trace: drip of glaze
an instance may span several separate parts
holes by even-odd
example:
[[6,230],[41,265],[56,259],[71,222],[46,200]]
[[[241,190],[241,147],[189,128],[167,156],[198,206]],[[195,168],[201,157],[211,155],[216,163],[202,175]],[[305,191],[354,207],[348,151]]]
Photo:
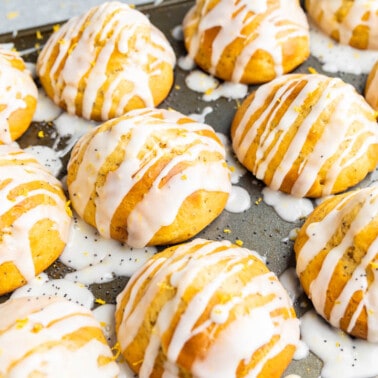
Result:
[[33,279],[26,285],[16,290],[12,293],[11,298],[30,296],[40,297],[43,296],[57,296],[62,297],[68,300],[90,309],[94,306],[94,297],[90,290],[84,285],[64,279],[49,279],[46,273],[42,273]]
[[77,216],[75,216],[71,226],[70,237],[65,249],[60,257],[61,262],[67,266],[77,270],[64,276],[68,280],[81,283],[87,285],[94,283],[103,283],[112,281],[117,276],[130,276],[150,257],[156,252],[156,248],[152,247],[148,247],[139,249],[130,247],[112,239],[106,239],[100,236],[96,229],[87,224]]
[[33,117],[33,121],[38,122],[43,122],[41,121],[49,122],[54,120],[62,113],[62,109],[53,103],[53,102],[46,94],[44,90],[40,88],[38,91],[38,98],[37,107]]
[[204,108],[201,113],[194,113],[189,115],[190,118],[200,123],[206,123],[205,121],[205,117],[209,114],[213,112],[213,108],[209,106],[208,106]]
[[188,88],[193,91],[201,93],[205,93],[215,89],[219,85],[219,81],[214,77],[196,69],[190,72],[185,78],[185,82]]
[[309,349],[308,345],[301,340],[297,343],[295,353],[293,357],[294,360],[301,360],[307,358],[309,355],[310,350]]
[[310,199],[304,198],[297,198],[288,194],[278,191],[274,191],[267,187],[262,190],[263,198],[264,202],[269,205],[273,207],[277,214],[284,220],[288,222],[295,222],[305,217],[310,214],[313,210],[313,205]]
[[171,30],[171,34],[173,38],[177,41],[183,41],[184,39],[183,30],[182,25],[177,25]]
[[[53,148],[57,153],[59,157],[66,155],[72,148],[80,137],[98,125],[98,123],[81,118],[64,112],[54,121],[56,132],[57,130],[57,137],[53,146]],[[64,137],[65,143],[65,147],[62,149],[59,147],[61,142]]]
[[232,185],[230,195],[225,208],[228,211],[234,213],[241,213],[249,209],[251,205],[251,200],[248,191],[240,186]]
[[370,343],[364,340],[352,338],[340,330],[330,326],[319,316],[312,310],[306,313],[301,319],[301,330],[302,340],[308,345],[310,350],[320,358],[324,363],[321,373],[321,378],[336,378],[340,377],[347,378],[352,378],[371,377],[378,374],[378,361],[376,357],[378,352],[378,344],[374,343]]
[[36,64],[31,62],[25,62],[25,65],[27,69],[30,73],[31,74],[33,79],[36,79],[37,77],[36,68]]
[[343,45],[336,42],[321,31],[314,25],[310,23],[311,54],[323,64],[322,69],[328,72],[335,73],[339,71],[358,75],[359,74],[365,74],[369,73],[373,65],[378,59],[378,51],[368,50],[362,50],[356,49],[348,45]]
[[225,82],[219,86],[209,93],[205,93],[203,97],[203,101],[213,101],[217,100],[222,97],[230,99],[241,99],[245,97],[248,93],[248,86],[240,83]]
[[301,286],[294,267],[289,267],[291,268],[286,269],[280,276],[279,278],[281,283],[285,288],[289,295],[289,296],[293,302],[303,293],[303,289]]
[[240,83],[225,82],[222,84],[214,77],[203,72],[199,70],[193,70],[185,77],[185,82],[189,89],[200,93],[204,93],[202,100],[209,102],[210,101],[214,101],[222,97],[230,99],[238,99],[243,98],[247,95],[248,91],[248,86]]
[[35,157],[53,176],[58,177],[63,167],[62,161],[58,157],[56,152],[51,148],[47,146],[39,145],[34,145],[24,149],[25,152],[29,153]]
[[180,56],[177,63],[180,68],[185,71],[189,71],[195,68],[196,66],[196,65],[193,59],[189,55],[185,56]]
[[99,306],[93,310],[93,314],[100,324],[103,332],[107,340],[108,344],[112,347],[116,344],[117,340],[116,341],[115,328],[115,320],[114,315],[116,306],[113,304],[104,304]]

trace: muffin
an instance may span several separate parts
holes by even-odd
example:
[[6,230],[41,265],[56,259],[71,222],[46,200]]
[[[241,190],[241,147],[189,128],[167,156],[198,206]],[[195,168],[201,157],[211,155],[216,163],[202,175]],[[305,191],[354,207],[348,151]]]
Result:
[[71,114],[98,121],[104,121],[119,116],[132,109],[158,105],[168,94],[173,82],[173,70],[175,62],[175,55],[165,36],[140,12],[121,2],[105,2],[79,17],[74,17],[53,34],[47,42],[37,60],[37,70],[41,83],[47,94],[55,103]]
[[110,378],[118,377],[119,369],[114,359],[111,351],[102,332],[101,326],[90,311],[79,305],[57,297],[24,297],[7,300],[7,302],[0,304],[0,377],[53,377],[62,376],[76,378],[83,377],[83,371],[87,377]]
[[220,242],[201,239],[195,239],[189,243],[173,246],[153,256],[137,271],[117,298],[116,313],[116,333],[122,354],[131,368],[142,377],[162,377],[174,372],[174,376],[203,378],[216,377],[280,377],[291,360],[299,339],[299,323],[287,293],[274,274],[269,270],[256,253],[224,241]]
[[23,60],[16,52],[0,49],[0,144],[10,144],[21,136],[27,130],[30,125],[37,106],[38,91],[35,83]]
[[299,232],[294,245],[297,263],[296,270],[304,290],[312,301],[317,312],[331,324],[354,336],[365,339],[374,343],[378,342],[378,305],[376,300],[378,263],[377,247],[378,241],[378,187],[369,187],[331,197],[320,204],[308,218]]
[[71,223],[71,218],[67,211],[66,198],[59,181],[54,177],[32,156],[15,147],[7,145],[0,145],[0,220],[0,295],[7,293],[21,286],[47,268],[59,257],[67,242]]
[[195,235],[215,219],[224,209],[231,189],[230,172],[225,160],[225,148],[211,127],[205,124],[199,123],[175,111],[148,108],[134,110],[121,117],[108,121],[81,138],[75,146],[68,164],[67,184],[72,205],[81,218],[96,228],[103,237],[116,239],[133,247],[142,247],[149,245],[171,244],[186,240]]
[[357,0],[353,1],[339,0],[305,0],[305,4],[308,15],[321,30],[338,42],[345,45],[349,45],[355,48],[362,49],[371,49],[378,50],[378,1],[374,0]]
[[309,31],[307,19],[297,0],[277,0],[240,2],[233,0],[198,0],[195,4],[187,13],[183,21],[183,29],[185,45],[189,56],[205,71],[221,79],[234,82],[249,84],[257,84],[269,81],[278,76],[291,71],[305,61],[310,54],[309,45]]
[[378,60],[372,68],[367,78],[367,79],[365,87],[365,97],[367,102],[377,111],[378,111]]
[[318,74],[288,74],[263,85],[247,97],[236,113],[232,124],[231,133],[233,148],[239,161],[258,178],[273,190],[279,190],[297,197],[319,197],[343,191],[361,181],[370,171],[374,170],[378,162],[378,129],[374,111],[352,85],[348,84],[337,78],[333,78]]

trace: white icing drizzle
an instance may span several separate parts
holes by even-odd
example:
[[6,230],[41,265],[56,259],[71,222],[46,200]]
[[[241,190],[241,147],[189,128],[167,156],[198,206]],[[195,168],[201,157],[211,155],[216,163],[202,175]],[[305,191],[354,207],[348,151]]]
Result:
[[10,300],[0,306],[0,311],[2,315],[0,319],[0,375],[12,377],[30,376],[37,372],[42,376],[59,378],[68,377],[82,377],[83,371],[91,377],[116,377],[119,371],[117,364],[112,360],[112,352],[107,344],[95,338],[87,341],[83,338],[80,343],[71,336],[81,332],[86,332],[86,328],[95,328],[101,330],[99,323],[88,310],[71,302],[57,298],[22,298]]
[[185,78],[185,82],[189,89],[190,89],[197,92],[204,93],[210,91],[214,89],[219,85],[219,81],[216,78],[201,71],[196,69],[196,70],[191,71]]
[[36,63],[30,62],[24,62],[25,64],[26,69],[30,72],[30,74],[34,80],[37,78],[36,67]]
[[203,95],[203,100],[208,102],[210,101],[214,101],[222,97],[229,99],[240,99],[245,97],[248,93],[248,87],[246,84],[227,82],[227,81],[222,84],[218,85],[214,90],[211,90]]
[[193,113],[189,115],[189,118],[201,123],[205,123],[205,119],[207,115],[213,112],[213,108],[209,106],[207,106],[200,112],[202,113]]
[[[25,207],[25,211],[17,216],[10,228],[2,226],[3,236],[0,245],[0,264],[7,262],[12,262],[27,281],[35,277],[34,263],[32,259],[29,235],[32,227],[38,222],[47,218],[53,222],[55,230],[59,232],[60,238],[63,242],[67,241],[71,219],[65,209],[65,198],[59,181],[54,177],[32,156],[15,147],[3,145],[0,148],[0,156],[2,163],[0,167],[0,174],[3,184],[0,193],[0,213],[3,215],[17,206],[24,206],[21,204],[36,195],[43,195],[52,200],[52,205],[46,201],[30,208]],[[37,187],[27,186],[34,181],[42,183]],[[18,189],[21,193],[16,196],[12,195]],[[26,190],[21,190],[24,185]]]
[[189,71],[195,68],[196,66],[194,59],[192,58],[188,55],[184,56],[179,57],[178,61],[178,65],[181,69],[185,71]]
[[65,249],[59,259],[67,266],[75,269],[76,271],[66,274],[65,279],[88,285],[95,283],[105,283],[113,280],[115,276],[130,276],[150,257],[156,252],[156,248],[150,247],[142,249],[135,249],[111,239],[105,239],[101,237],[95,229],[76,216],[74,216],[70,232],[70,236]]
[[[6,50],[0,50],[0,143],[10,144],[13,140],[11,134],[8,118],[19,109],[25,109],[27,105],[26,100],[27,96],[34,97],[37,101],[38,93],[37,88],[33,80],[29,71],[27,70],[23,61],[16,53]],[[17,67],[12,66],[12,61],[18,61]]]
[[[336,267],[345,252],[354,245],[354,238],[372,222],[378,218],[378,187],[373,186],[350,193],[340,200],[339,204],[320,221],[309,224],[306,231],[308,239],[298,253],[296,270],[299,277],[305,271],[308,265],[319,252],[326,246],[336,229],[341,228],[343,219],[355,206],[362,205],[355,215],[349,228],[345,230],[339,244],[330,249],[320,267],[317,276],[310,284],[309,295],[318,313],[325,317],[324,308],[327,296],[327,290]],[[378,307],[375,299],[378,282],[378,272],[375,266],[378,241],[378,236],[366,248],[365,253],[338,297],[334,299],[330,315],[328,320],[334,327],[340,327],[340,322],[345,313],[350,300],[356,292],[361,292],[362,297],[348,325],[349,332],[353,329],[361,312],[366,310],[367,322],[367,340],[374,342],[378,342]],[[368,283],[367,272],[368,267],[373,275],[373,281]]]
[[[359,0],[347,2],[348,7],[345,7],[345,2],[342,0],[309,0],[306,3],[308,13],[312,19],[316,21],[321,28],[328,34],[337,32],[340,43],[347,45],[351,43],[354,33],[358,33],[358,27],[364,30],[363,35],[367,31],[368,39],[366,49],[378,49],[378,3],[374,0]],[[338,17],[337,15],[344,5],[344,11],[348,10],[342,17]]]
[[38,94],[38,98],[37,107],[33,117],[33,121],[40,122],[44,121],[47,122],[55,120],[62,112],[62,109],[53,103],[53,101],[48,97],[43,89],[39,87]]
[[279,277],[281,283],[284,287],[288,293],[290,297],[293,302],[303,293],[303,289],[301,286],[294,267],[290,267],[285,270]]
[[[90,119],[96,102],[101,106],[101,120],[109,119],[112,106],[117,105],[115,115],[123,115],[125,107],[133,97],[138,97],[143,100],[146,106],[154,106],[154,100],[149,84],[150,78],[160,74],[159,63],[166,62],[173,67],[175,63],[175,57],[174,52],[162,33],[150,23],[147,17],[140,12],[131,8],[126,4],[114,1],[104,3],[91,9],[81,17],[73,17],[55,33],[50,38],[38,58],[37,69],[40,76],[49,75],[54,92],[54,103],[65,102],[69,114],[77,114],[78,108],[79,82],[85,77],[86,85],[80,102],[82,106],[81,113],[84,118]],[[122,65],[117,65],[117,75],[108,83],[108,66],[115,52],[123,54],[126,63]],[[123,93],[116,101],[113,97],[119,95],[119,87],[124,82],[131,83],[131,90]],[[59,51],[54,63],[49,72],[47,63],[58,45]],[[72,44],[72,40],[80,36],[76,44]],[[99,103],[98,96],[101,92],[103,100]],[[130,40],[134,40],[133,44],[129,46]],[[104,88],[105,83],[109,84],[107,88]],[[152,63],[148,63],[150,59],[154,59]]]
[[[207,0],[203,2],[202,8],[195,17],[195,6],[188,12],[183,21],[183,28],[198,24],[194,35],[187,39],[189,54],[194,59],[200,47],[201,41],[206,30],[219,27],[219,31],[212,42],[212,51],[210,73],[215,74],[217,66],[226,47],[237,38],[243,38],[244,42],[243,48],[235,62],[231,82],[240,82],[246,66],[253,55],[260,49],[269,52],[274,62],[276,76],[283,74],[282,55],[282,49],[284,41],[297,37],[308,37],[308,27],[307,20],[300,6],[294,1],[281,0],[277,6],[269,6],[264,2],[253,2],[244,0],[238,1],[232,1],[220,0],[214,7],[214,2]],[[256,28],[251,36],[244,35],[243,30],[246,26],[256,21],[259,16]],[[233,16],[225,18],[224,14]],[[265,5],[266,11],[261,14]]]
[[[143,320],[145,312],[159,290],[159,284],[168,280],[175,289],[175,294],[160,310],[155,327],[155,331],[150,336],[149,344],[145,350],[144,361],[141,367],[140,376],[149,376],[161,344],[160,338],[169,327],[179,305],[183,294],[205,268],[214,264],[218,261],[224,261],[226,268],[194,295],[181,315],[166,350],[167,362],[165,366],[173,378],[178,376],[176,361],[186,342],[199,333],[206,332],[207,327],[222,325],[223,329],[208,347],[206,355],[194,359],[191,369],[192,374],[196,376],[217,377],[221,376],[228,377],[235,376],[235,372],[240,361],[249,359],[252,354],[275,335],[280,335],[280,340],[249,373],[250,376],[257,376],[266,360],[273,357],[289,344],[296,345],[298,338],[298,320],[293,318],[284,319],[280,316],[271,318],[273,312],[276,308],[291,307],[291,303],[285,291],[272,272],[265,273],[250,279],[241,290],[239,295],[213,308],[212,315],[200,325],[196,325],[208,302],[227,279],[236,275],[249,264],[262,263],[256,253],[243,248],[233,247],[229,241],[211,242],[199,238],[177,248],[172,258],[162,258],[157,255],[156,259],[150,261],[132,277],[124,291],[117,298],[118,305],[127,290],[131,297],[123,309],[123,317],[117,334],[123,351],[132,342]],[[230,321],[229,312],[245,298],[256,293],[275,296],[271,301],[238,317],[236,321]],[[136,302],[135,297],[147,277],[151,277],[144,292],[143,300]],[[190,258],[186,256],[190,250]]]
[[89,309],[93,308],[95,299],[91,291],[86,286],[81,283],[75,283],[64,278],[60,279],[49,279],[46,273],[41,273],[25,285],[17,289],[11,294],[11,298],[34,297],[60,297]]
[[[146,109],[129,112],[127,116],[117,120],[109,131],[88,133],[77,143],[77,152],[84,148],[83,162],[79,166],[76,178],[69,186],[70,196],[75,210],[82,216],[96,181],[98,172],[108,156],[118,144],[123,135],[130,135],[123,148],[127,149],[127,157],[116,170],[108,173],[103,186],[97,188],[96,209],[96,224],[100,234],[107,238],[110,238],[110,226],[113,215],[124,197],[149,168],[169,150],[174,153],[170,161],[154,181],[150,189],[131,211],[127,220],[128,238],[127,243],[131,246],[140,248],[144,246],[162,226],[171,224],[186,197],[198,190],[219,191],[229,193],[231,187],[228,169],[224,160],[220,159],[206,163],[197,160],[202,151],[210,151],[225,156],[223,144],[198,132],[202,130],[213,131],[209,125],[193,122],[177,124],[184,117],[176,111]],[[139,157],[140,152],[145,148],[147,140],[155,134],[163,147],[155,146],[154,156]],[[163,179],[174,166],[185,161],[194,162],[178,175],[174,175],[163,185]],[[175,138],[170,137],[172,131],[177,134]],[[176,153],[180,148],[184,148],[184,152]],[[155,115],[162,115],[163,119],[158,119]],[[71,158],[68,168],[70,170]],[[149,211],[153,208],[154,212]]]
[[310,199],[304,198],[298,198],[288,194],[278,191],[272,190],[268,187],[266,187],[262,190],[263,198],[264,202],[269,205],[273,207],[277,214],[284,220],[288,222],[295,222],[309,215],[313,211],[314,207]]
[[376,110],[378,110],[378,59],[377,61],[369,74],[369,81],[370,79],[369,85],[366,86],[365,93],[365,97],[368,103]]
[[[372,114],[372,110],[362,97],[357,94],[353,86],[343,82],[337,78],[330,78],[317,74],[306,75],[298,74],[289,74],[276,79],[269,83],[259,87],[255,93],[255,97],[244,114],[236,129],[233,141],[233,146],[239,160],[243,162],[252,143],[255,139],[264,122],[267,122],[258,143],[257,149],[251,170],[257,178],[263,180],[270,164],[275,157],[281,144],[290,131],[298,116],[301,108],[310,94],[322,84],[324,88],[322,94],[298,127],[275,170],[269,186],[273,190],[279,190],[287,174],[298,157],[314,124],[328,105],[333,101],[334,105],[333,112],[327,121],[327,125],[313,150],[306,155],[299,169],[298,177],[292,186],[291,194],[297,197],[304,197],[315,181],[325,161],[333,157],[337,156],[327,173],[321,195],[324,196],[330,194],[336,180],[343,169],[351,165],[363,156],[371,145],[377,143],[378,137],[378,130],[374,121],[369,119],[365,114]],[[270,123],[288,100],[301,84],[305,84],[282,115],[276,127],[270,127]],[[365,140],[363,144],[354,154],[350,152],[359,136],[364,136]],[[250,125],[250,120],[258,111],[262,114]],[[357,128],[352,138],[348,134],[352,125]],[[361,111],[348,111],[356,106],[360,107]],[[266,103],[269,95],[273,97],[270,102]]]
[[296,346],[296,351],[293,357],[294,360],[301,360],[306,358],[309,356],[310,350],[307,344],[301,340],[300,340]]
[[38,160],[40,164],[44,166],[54,177],[58,177],[63,167],[63,165],[56,151],[49,147],[41,145],[32,145],[32,146],[25,148],[24,151],[34,156]]
[[102,328],[104,334],[107,340],[109,345],[115,345],[117,341],[115,333],[115,322],[114,315],[116,306],[113,304],[102,304],[92,311],[94,316],[99,322]]
[[347,378],[362,378],[378,376],[378,362],[376,357],[378,352],[378,344],[374,343],[370,343],[364,340],[353,338],[336,328],[331,327],[319,316],[313,311],[308,311],[305,315],[301,317],[301,336],[304,342],[309,346],[310,350],[320,358],[323,362],[321,377],[328,378],[336,378],[340,377]]
[[310,21],[310,38],[311,42],[310,47],[312,56],[318,59],[322,64],[322,69],[325,71],[334,73],[341,72],[356,74],[365,74],[369,73],[373,65],[378,59],[378,51],[370,50],[359,50],[347,45],[340,44],[333,40],[319,29]]
[[171,34],[174,39],[178,41],[183,41],[184,39],[182,25],[177,25],[171,30]]
[[247,190],[242,187],[234,185],[232,185],[232,186],[229,198],[225,208],[228,211],[234,213],[241,213],[249,209],[251,205],[251,201],[250,196]]
[[248,86],[244,84],[228,82],[227,81],[221,84],[216,78],[201,71],[197,70],[193,70],[186,76],[185,81],[188,88],[192,90],[197,92],[204,93],[202,100],[207,102],[214,101],[222,97],[230,99],[238,99],[242,98],[246,96],[248,92]]

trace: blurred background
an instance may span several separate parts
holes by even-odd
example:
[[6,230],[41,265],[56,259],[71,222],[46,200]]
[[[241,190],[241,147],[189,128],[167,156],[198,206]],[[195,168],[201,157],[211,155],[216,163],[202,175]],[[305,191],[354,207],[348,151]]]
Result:
[[[41,25],[53,23],[65,20],[73,16],[78,15],[86,11],[91,7],[99,4],[105,2],[104,0],[0,0],[0,34],[11,32]],[[153,0],[118,0],[127,3],[131,3],[136,5],[154,2]]]

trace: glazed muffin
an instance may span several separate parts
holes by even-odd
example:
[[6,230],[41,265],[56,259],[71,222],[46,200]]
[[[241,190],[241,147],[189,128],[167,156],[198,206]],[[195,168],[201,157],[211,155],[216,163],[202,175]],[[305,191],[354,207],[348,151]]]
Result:
[[59,257],[67,242],[71,223],[71,218],[67,211],[66,198],[59,181],[54,177],[32,156],[15,147],[4,145],[0,145],[0,220],[0,295],[7,293],[21,286],[47,268]]
[[341,44],[348,45],[360,49],[378,49],[378,0],[357,0],[353,1],[347,0],[305,0],[306,9],[309,16],[322,31]]
[[101,326],[90,311],[79,305],[57,297],[23,297],[9,300],[0,305],[0,377],[53,377],[62,376],[75,378],[83,377],[83,371],[87,377],[109,378],[118,377],[119,369],[114,359],[111,351],[102,332]]
[[319,197],[343,191],[361,181],[370,171],[374,170],[378,162],[378,129],[374,111],[356,91],[354,87],[338,78],[327,77],[319,74],[289,74],[276,79],[260,87],[248,96],[236,113],[232,124],[231,133],[233,148],[240,162],[258,178],[273,190],[278,190],[291,194],[296,197]]
[[121,351],[130,367],[142,377],[162,377],[172,372],[181,377],[280,377],[291,360],[299,339],[299,323],[287,293],[274,274],[269,270],[256,253],[224,241],[220,242],[201,239],[196,239],[191,242],[171,247],[153,256],[137,271],[117,298],[116,315],[116,332]]
[[296,269],[303,288],[312,301],[317,312],[335,327],[339,328],[354,336],[378,343],[378,308],[376,297],[378,262],[377,248],[378,240],[378,187],[369,187],[331,197],[320,204],[308,218],[300,230],[294,245],[297,262]]
[[378,111],[378,61],[377,61],[371,70],[367,78],[365,89],[365,97],[367,102],[377,111]]
[[0,144],[9,144],[17,139],[27,130],[30,125],[37,106],[38,91],[35,83],[22,58],[15,52],[0,49]]
[[256,84],[266,82],[280,75],[291,71],[306,60],[309,55],[309,35],[307,19],[297,0],[278,0],[241,2],[234,0],[198,0],[186,15],[183,21],[183,29],[185,45],[189,55],[203,70],[215,76],[228,81],[250,84]]
[[165,99],[169,92],[173,82],[173,70],[175,62],[175,55],[165,36],[140,12],[121,2],[107,2],[91,9],[80,17],[74,17],[51,36],[38,58],[37,71],[42,85],[49,97],[58,105],[70,113],[92,120],[102,121],[119,116],[132,109],[157,105]]
[[186,240],[195,235],[215,219],[224,209],[231,189],[230,172],[225,160],[225,148],[211,127],[205,124],[199,123],[175,111],[148,108],[131,111],[122,117],[108,121],[81,138],[74,148],[68,166],[67,184],[72,204],[77,213],[88,223],[97,228],[102,236],[125,242],[134,247],[175,243]]

